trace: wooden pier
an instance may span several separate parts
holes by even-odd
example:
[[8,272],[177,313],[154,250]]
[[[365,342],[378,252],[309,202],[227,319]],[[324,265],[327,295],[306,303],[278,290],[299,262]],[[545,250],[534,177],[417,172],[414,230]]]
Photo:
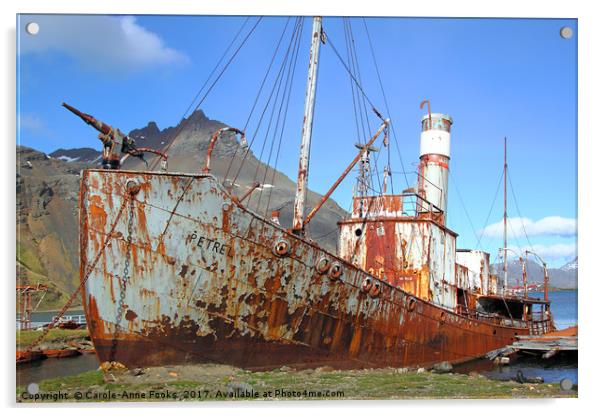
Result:
[[517,339],[510,347],[517,351],[521,351],[536,354],[541,354],[542,358],[547,359],[552,357],[562,351],[578,351],[578,327],[576,326],[543,335],[529,336],[516,336]]
[[517,336],[513,344],[507,346],[490,352],[485,356],[492,360],[507,357],[518,352],[541,356],[541,358],[548,359],[563,351],[574,352],[578,352],[578,327],[576,326],[542,335]]

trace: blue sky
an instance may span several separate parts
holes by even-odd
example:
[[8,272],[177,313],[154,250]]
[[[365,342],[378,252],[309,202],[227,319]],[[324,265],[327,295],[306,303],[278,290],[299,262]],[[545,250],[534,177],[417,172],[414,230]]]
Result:
[[[433,112],[445,112],[453,117],[448,216],[448,226],[459,233],[458,247],[474,247],[483,228],[482,248],[496,254],[501,242],[498,223],[502,216],[501,190],[488,218],[502,169],[504,136],[508,137],[510,178],[519,204],[518,210],[509,189],[510,246],[524,248],[530,245],[553,265],[561,265],[575,257],[576,231],[576,184],[577,20],[566,19],[478,19],[366,18],[406,171],[413,171],[418,158],[421,100],[430,99]],[[242,17],[22,15],[18,23],[18,87],[19,143],[48,153],[60,147],[99,147],[96,133],[59,106],[63,100],[125,131],[144,126],[152,119],[162,128],[175,126],[246,17]],[[355,154],[356,133],[349,78],[329,45],[322,45],[309,180],[310,188],[324,193]],[[201,107],[209,117],[237,127],[243,127],[287,17],[265,17]],[[296,177],[309,42],[310,18],[305,19],[279,168],[292,178]],[[364,90],[382,113],[386,112],[362,19],[351,19]],[[329,40],[344,56],[345,44],[342,19],[326,17],[323,24]],[[333,196],[343,208],[349,208],[353,178],[347,179]],[[35,37],[25,33],[24,26],[30,21],[38,22],[41,30]],[[392,170],[398,172],[403,169],[394,146],[391,153]],[[558,34],[562,26],[572,27],[574,36],[565,40]],[[396,191],[406,187],[402,175],[392,178]],[[379,122],[371,116],[371,130],[375,130]],[[530,244],[524,237],[523,226],[529,236]],[[251,17],[246,30],[257,20]],[[286,39],[294,22],[290,19]]]

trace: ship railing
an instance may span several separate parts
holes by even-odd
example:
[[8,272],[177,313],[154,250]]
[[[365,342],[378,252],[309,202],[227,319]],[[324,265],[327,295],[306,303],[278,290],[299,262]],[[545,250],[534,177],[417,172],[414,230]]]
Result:
[[534,335],[539,335],[544,334],[548,332],[553,329],[553,324],[551,316],[544,311],[542,312],[533,312],[529,317],[529,325],[530,333]]
[[546,333],[551,331],[552,327],[552,325],[551,320],[543,320],[541,321],[530,321],[529,324],[529,331],[531,335],[542,335]]
[[444,212],[439,208],[425,199],[424,197],[416,193],[406,190],[402,194],[394,195],[368,196],[355,199],[352,217],[357,218],[375,218],[373,217],[396,219],[414,219],[433,220],[440,223],[444,217]]
[[514,320],[507,317],[496,314],[490,314],[472,309],[470,309],[463,305],[458,305],[456,308],[456,312],[461,315],[469,318],[478,320],[502,326],[509,326],[519,328],[528,328],[528,322],[520,320],[514,319]]
[[418,217],[422,215],[429,214],[440,215],[444,212],[438,207],[430,202],[423,196],[415,192],[404,192],[402,195],[402,204],[404,216],[409,216]]
[[[405,175],[408,183],[417,184],[404,190],[399,194],[374,195],[361,197],[356,198],[363,201],[360,208],[354,207],[354,216],[368,217],[376,215],[389,217],[418,218],[426,218],[438,220],[443,217],[444,211],[427,199],[424,191],[420,189],[418,183],[425,183],[441,192],[440,188],[416,171],[390,172],[392,173]],[[392,211],[390,206],[392,199],[400,199],[400,202],[396,201],[395,207],[395,211]]]

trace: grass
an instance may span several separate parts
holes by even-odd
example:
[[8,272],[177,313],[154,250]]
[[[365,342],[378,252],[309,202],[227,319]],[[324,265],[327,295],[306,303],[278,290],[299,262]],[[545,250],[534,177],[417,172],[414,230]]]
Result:
[[26,245],[21,243],[22,242],[17,241],[16,253],[17,255],[17,260],[21,263],[28,269],[36,273],[41,275],[45,275],[46,271],[41,263],[38,255],[34,251],[29,249]]
[[[80,340],[88,336],[88,332],[87,329],[77,329],[71,330],[65,329],[53,328],[48,333],[42,342],[64,342],[76,340]],[[43,333],[40,331],[17,331],[16,336],[16,343],[17,347],[27,347]]]
[[[101,371],[91,371],[75,376],[52,379],[40,382],[40,392],[62,392],[68,394],[64,401],[76,401],[75,396],[78,391],[96,399],[82,399],[82,401],[162,401],[185,400],[256,400],[375,399],[379,400],[453,398],[463,399],[576,397],[578,391],[562,392],[557,384],[521,384],[510,381],[498,381],[458,374],[419,373],[412,371],[401,373],[393,369],[325,372],[308,370],[302,371],[291,371],[251,372],[238,369],[228,374],[208,374],[204,377],[201,368],[195,380],[166,378],[142,383],[133,382],[134,376],[121,377],[117,374],[117,382],[107,383]],[[232,397],[230,382],[249,384],[258,394],[257,398]],[[17,388],[17,401],[32,401],[22,398],[23,388]],[[109,391],[120,396],[116,398],[106,398]],[[125,391],[130,396],[124,400],[120,397]]]

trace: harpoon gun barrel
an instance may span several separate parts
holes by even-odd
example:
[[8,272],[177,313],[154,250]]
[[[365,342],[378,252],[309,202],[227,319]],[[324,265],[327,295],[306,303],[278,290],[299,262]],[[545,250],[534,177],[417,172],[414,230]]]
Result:
[[90,125],[101,133],[105,135],[110,135],[112,130],[113,130],[111,126],[106,124],[90,115],[82,112],[66,103],[62,103],[63,108],[64,107],[74,114],[81,118],[85,123]]
[[123,133],[117,128],[115,128],[103,122],[88,114],[82,112],[66,103],[62,102],[62,106],[79,117],[87,124],[92,126],[100,133],[98,137],[103,142],[102,164],[103,168],[110,169],[119,169],[123,161],[129,156],[135,156],[146,162],[143,156],[145,152],[153,153],[162,159],[162,170],[166,170],[167,159],[167,155],[162,152],[153,149],[145,148],[137,148],[134,139]]

